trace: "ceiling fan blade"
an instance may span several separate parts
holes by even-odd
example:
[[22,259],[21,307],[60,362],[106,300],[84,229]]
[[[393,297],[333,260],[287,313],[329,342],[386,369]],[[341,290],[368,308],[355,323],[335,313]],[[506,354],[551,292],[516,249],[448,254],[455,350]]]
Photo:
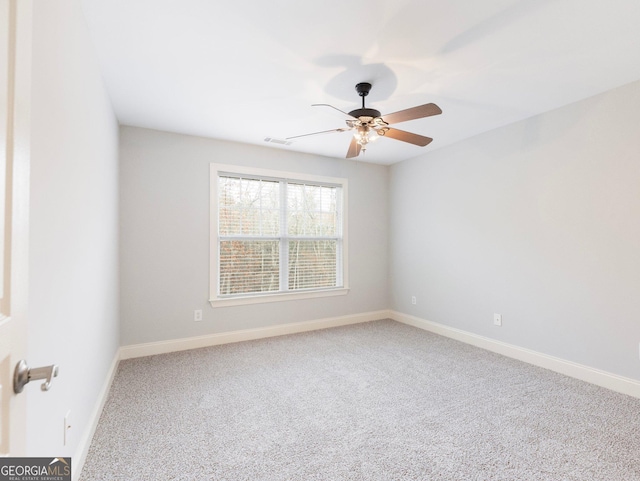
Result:
[[356,157],[360,154],[361,148],[361,146],[357,141],[355,137],[352,137],[352,139],[347,153],[346,158],[352,158]]
[[429,144],[434,139],[409,132],[392,128],[390,128],[385,132],[384,137],[388,137],[405,142],[420,146],[425,146]]
[[352,130],[348,128],[341,128],[337,129],[334,129],[305,134],[299,135],[297,136],[287,137],[286,140],[289,140],[307,136],[330,133],[335,132],[342,132],[350,130]]
[[340,112],[350,119],[355,119],[355,117],[354,117],[348,113],[341,110],[331,105],[327,104],[312,104],[312,106],[316,106],[327,107],[331,108],[339,112]]
[[382,116],[382,119],[389,124],[393,124],[407,121],[441,114],[442,111],[436,104],[431,103],[414,107]]

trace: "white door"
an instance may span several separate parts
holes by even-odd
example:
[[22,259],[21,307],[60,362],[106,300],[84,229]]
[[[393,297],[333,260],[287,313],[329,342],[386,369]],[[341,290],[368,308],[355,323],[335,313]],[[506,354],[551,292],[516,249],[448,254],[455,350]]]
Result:
[[29,163],[29,117],[31,45],[31,0],[0,0],[0,404],[0,455],[24,456],[26,435],[26,394],[15,395],[13,388],[13,372],[18,361],[25,358],[27,335],[26,310],[27,306]]

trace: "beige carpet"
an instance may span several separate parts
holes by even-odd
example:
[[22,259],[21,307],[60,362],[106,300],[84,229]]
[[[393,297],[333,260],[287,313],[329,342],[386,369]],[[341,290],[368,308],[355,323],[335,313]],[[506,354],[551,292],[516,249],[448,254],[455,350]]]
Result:
[[82,473],[81,480],[252,480],[428,480],[625,481],[640,480],[640,400],[629,397],[389,320],[125,361],[121,362]]

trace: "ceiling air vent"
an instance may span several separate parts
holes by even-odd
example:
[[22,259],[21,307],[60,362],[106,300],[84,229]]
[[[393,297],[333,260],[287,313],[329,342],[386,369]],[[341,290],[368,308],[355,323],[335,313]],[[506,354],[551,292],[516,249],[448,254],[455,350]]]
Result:
[[282,145],[290,145],[293,143],[290,141],[279,139],[267,137],[264,140],[265,142],[274,143]]

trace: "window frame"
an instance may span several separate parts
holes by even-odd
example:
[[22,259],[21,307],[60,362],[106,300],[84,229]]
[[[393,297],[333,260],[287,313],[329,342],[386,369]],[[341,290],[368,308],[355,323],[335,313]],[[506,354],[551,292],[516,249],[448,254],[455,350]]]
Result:
[[[210,274],[210,286],[209,301],[212,307],[222,307],[273,302],[316,298],[345,295],[349,292],[348,259],[348,179],[287,172],[226,164],[210,163],[210,170]],[[219,285],[219,247],[218,224],[218,178],[221,174],[245,176],[287,181],[291,183],[304,183],[339,186],[342,192],[342,286],[329,288],[315,288],[296,291],[282,292],[249,293],[245,295],[222,296],[218,295]],[[282,270],[283,259],[279,262]]]

